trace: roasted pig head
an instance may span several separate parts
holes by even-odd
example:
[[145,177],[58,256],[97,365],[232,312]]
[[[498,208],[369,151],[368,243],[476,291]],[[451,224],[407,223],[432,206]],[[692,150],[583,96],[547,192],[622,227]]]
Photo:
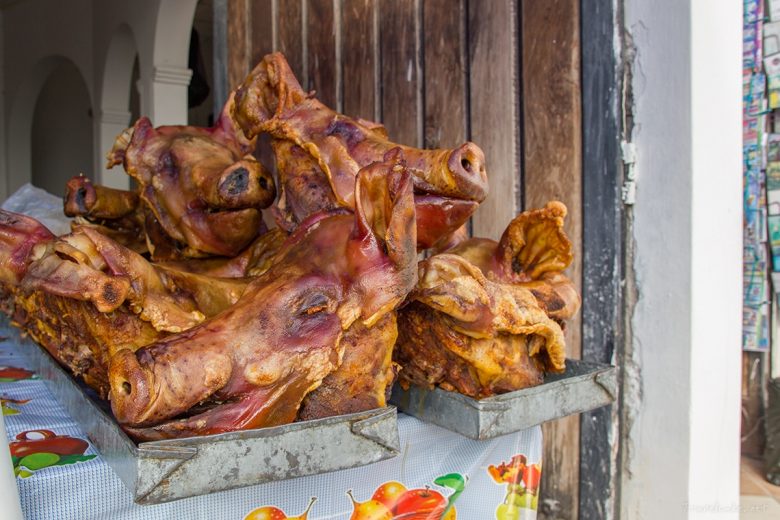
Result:
[[473,143],[466,143],[454,149],[423,150],[391,142],[384,127],[369,121],[351,118],[337,113],[303,90],[283,56],[278,53],[265,56],[236,92],[235,119],[248,137],[253,137],[264,132],[270,134],[276,157],[281,195],[278,205],[278,224],[285,229],[292,229],[309,215],[319,210],[337,207],[355,208],[354,178],[361,167],[380,160],[393,148],[400,148],[413,176],[418,229],[417,239],[419,248],[428,248],[463,224],[487,195],[488,188],[483,151]]
[[573,317],[579,309],[580,298],[572,282],[563,273],[573,261],[572,246],[562,227],[567,213],[565,205],[557,201],[551,201],[543,208],[523,212],[511,222],[498,242],[489,239],[475,238],[463,241],[446,252],[463,257],[480,268],[489,279],[521,286],[530,290],[544,310],[553,318],[561,321]]
[[32,251],[37,244],[53,240],[54,236],[48,229],[35,219],[19,214],[0,209],[0,260],[0,285],[11,291],[22,279],[28,268]]
[[198,326],[138,350],[121,351],[111,359],[110,373],[112,410],[119,421],[137,440],[208,434],[282,424],[294,421],[303,399],[343,362],[345,345],[341,337],[356,323],[372,328],[399,305],[416,283],[416,234],[412,179],[399,160],[369,165],[356,177],[354,214],[345,210],[313,215],[300,224],[279,251],[271,267],[251,283],[236,304]]
[[553,202],[543,209],[522,213],[509,225],[500,242],[486,239],[468,239],[445,253],[435,255],[420,263],[419,284],[409,296],[410,304],[399,311],[399,337],[394,356],[403,368],[400,375],[403,384],[435,385],[473,397],[480,398],[540,384],[546,372],[560,372],[565,368],[564,320],[574,315],[579,307],[580,299],[572,283],[562,272],[572,262],[571,245],[562,228],[566,209],[561,203]]
[[214,127],[166,126],[154,128],[148,118],[142,118],[118,137],[108,156],[108,166],[123,164],[126,172],[138,182],[141,199],[145,206],[145,226],[153,258],[161,260],[180,257],[235,256],[258,236],[262,228],[261,209],[268,207],[274,200],[275,190],[272,175],[251,155],[256,139],[246,139],[241,131],[235,127],[231,110],[233,99],[232,94]]
[[13,319],[60,362],[104,397],[108,394],[107,360],[119,349],[136,349],[168,334],[185,330],[216,314],[236,302],[248,283],[244,280],[212,278],[153,265],[140,255],[120,245],[91,227],[77,227],[68,235],[55,237],[34,219],[0,211],[0,236],[9,238],[0,247],[3,285],[10,297],[5,309]]
[[138,194],[132,191],[114,189],[94,184],[89,178],[80,175],[72,178],[67,182],[64,200],[64,212],[66,216],[75,218],[71,227],[88,225],[136,252],[143,254],[148,251],[144,230],[144,213]]

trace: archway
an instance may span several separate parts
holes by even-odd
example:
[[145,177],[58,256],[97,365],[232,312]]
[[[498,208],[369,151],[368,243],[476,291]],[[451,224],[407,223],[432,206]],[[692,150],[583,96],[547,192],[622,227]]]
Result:
[[120,167],[109,170],[105,168],[105,155],[111,148],[117,135],[123,131],[132,122],[131,103],[134,94],[137,90],[138,53],[133,33],[126,24],[119,26],[113,35],[107,53],[101,84],[100,111],[98,129],[98,142],[96,160],[97,168],[100,173],[100,183],[108,186],[127,189],[128,179]]
[[[44,84],[54,72],[63,67],[69,67],[76,70],[86,90],[86,85],[76,65],[68,59],[62,56],[49,56],[39,61],[32,70],[30,74],[19,86],[13,98],[8,123],[7,145],[8,161],[8,193],[11,194],[24,184],[32,180],[32,132],[34,112],[39,95]],[[87,89],[87,100],[90,98]]]
[[72,62],[64,62],[51,73],[42,86],[33,113],[31,133],[31,181],[35,185],[57,195],[63,194],[67,180],[78,173],[94,178],[92,157],[93,153],[93,127],[90,97],[85,83],[79,71]]

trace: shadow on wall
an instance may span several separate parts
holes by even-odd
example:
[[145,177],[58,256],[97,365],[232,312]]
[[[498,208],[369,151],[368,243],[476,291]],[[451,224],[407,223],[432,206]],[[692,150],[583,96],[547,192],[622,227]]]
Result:
[[63,194],[67,180],[73,176],[81,173],[94,179],[93,164],[93,118],[88,90],[80,73],[74,64],[65,60],[57,68],[53,70],[42,86],[35,105],[31,136],[31,163],[32,183],[37,186],[57,195]]

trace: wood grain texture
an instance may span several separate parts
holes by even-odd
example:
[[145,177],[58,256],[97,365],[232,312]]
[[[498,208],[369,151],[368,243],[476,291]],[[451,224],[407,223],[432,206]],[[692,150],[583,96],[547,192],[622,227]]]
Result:
[[378,2],[379,9],[381,66],[382,118],[391,139],[407,145],[418,146],[422,145],[422,111],[420,95],[420,55],[418,51],[419,19],[418,14],[419,0],[398,0],[390,2]]
[[228,81],[228,89],[233,90],[241,83],[246,76],[250,66],[249,61],[250,51],[249,47],[248,24],[250,18],[249,5],[249,0],[229,0],[227,6]]
[[376,2],[372,0],[342,0],[341,18],[342,34],[343,102],[344,114],[373,121],[379,119],[380,108],[376,94],[378,89],[376,74],[379,64],[375,19]]
[[337,109],[338,105],[337,80],[337,74],[338,68],[336,50],[336,26],[334,16],[334,0],[306,0],[307,14],[306,44],[307,48],[307,67],[308,85],[303,86],[308,90],[315,90],[317,98],[328,106]]
[[462,143],[467,139],[468,131],[466,110],[468,105],[466,79],[467,68],[466,59],[465,0],[424,0],[423,5],[424,104],[424,144],[426,148],[454,147]]
[[[567,206],[569,212],[564,228],[574,247],[574,261],[567,272],[581,293],[582,285],[582,188],[580,51],[579,30],[579,0],[550,0],[546,2],[523,1],[521,14],[523,99],[523,191],[525,208],[539,208],[551,200],[559,200]],[[543,496],[552,507],[542,507],[542,517],[550,519],[556,518],[576,519],[579,489],[579,417],[573,416],[545,424],[543,428],[545,470],[542,484]],[[581,320],[579,314],[567,323],[566,334],[567,358],[579,358],[581,354]]]
[[518,210],[517,197],[520,187],[519,120],[518,50],[517,31],[517,0],[483,2],[478,0],[469,0],[468,9],[470,110],[471,130],[471,139],[484,150],[486,158],[486,168],[490,185],[490,195],[473,216],[473,235],[498,239]]
[[277,0],[278,4],[277,25],[277,36],[276,49],[284,54],[294,73],[303,86],[305,87],[305,83],[303,49],[303,18],[302,0]]
[[272,0],[248,0],[251,2],[250,7],[251,20],[249,25],[250,31],[250,43],[249,64],[251,70],[267,54],[273,52],[273,15]]

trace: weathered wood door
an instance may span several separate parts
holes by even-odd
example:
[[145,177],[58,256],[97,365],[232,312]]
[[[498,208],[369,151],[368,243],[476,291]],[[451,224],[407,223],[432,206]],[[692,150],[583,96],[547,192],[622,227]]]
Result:
[[[228,88],[234,88],[266,52],[283,51],[304,88],[315,90],[322,101],[348,115],[381,121],[395,141],[425,147],[451,147],[470,139],[485,151],[491,193],[472,219],[472,234],[496,238],[521,209],[540,206],[553,198],[564,202],[569,210],[566,230],[576,247],[575,261],[568,274],[582,287],[582,143],[580,51],[580,0],[318,0],[231,0],[227,2]],[[570,417],[544,426],[543,510],[546,518],[578,518],[580,446],[580,418]],[[567,327],[568,356],[580,358],[582,325],[578,318]]]

